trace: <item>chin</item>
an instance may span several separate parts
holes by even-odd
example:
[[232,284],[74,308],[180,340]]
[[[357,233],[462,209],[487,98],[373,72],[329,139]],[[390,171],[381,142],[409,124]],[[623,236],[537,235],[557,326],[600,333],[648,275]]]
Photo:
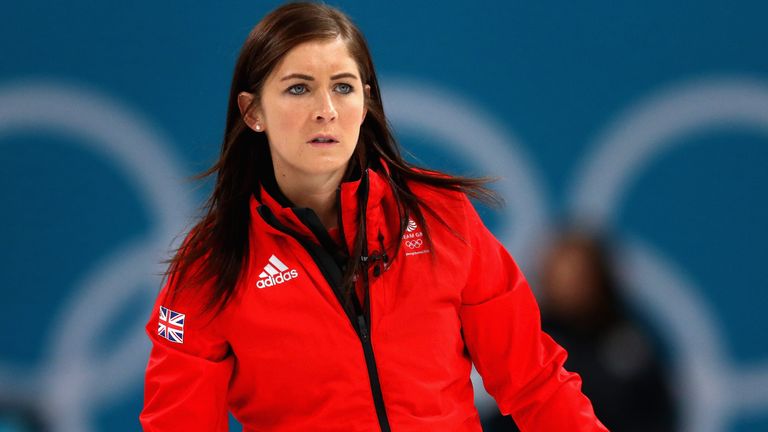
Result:
[[307,174],[314,175],[332,174],[339,171],[345,171],[348,165],[350,158],[344,159],[333,158],[332,160],[320,160],[307,164],[304,170]]

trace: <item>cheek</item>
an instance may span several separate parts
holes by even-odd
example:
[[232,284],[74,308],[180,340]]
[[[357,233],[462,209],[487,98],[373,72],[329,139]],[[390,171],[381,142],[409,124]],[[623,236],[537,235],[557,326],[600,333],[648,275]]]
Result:
[[300,104],[292,103],[277,103],[273,105],[271,110],[267,113],[270,125],[284,133],[287,131],[295,130],[297,125],[302,121],[304,117],[305,109]]
[[343,108],[343,112],[339,113],[343,120],[342,120],[345,125],[349,125],[350,127],[354,125],[359,127],[361,123],[363,118],[363,114],[365,110],[364,106],[364,102],[362,98],[358,100],[350,101],[344,104]]

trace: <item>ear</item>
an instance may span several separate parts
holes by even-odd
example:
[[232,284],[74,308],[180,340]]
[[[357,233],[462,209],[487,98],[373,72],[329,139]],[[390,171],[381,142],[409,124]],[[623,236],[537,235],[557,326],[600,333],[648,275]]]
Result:
[[249,108],[253,102],[254,96],[252,93],[244,92],[239,92],[237,100],[238,106],[242,117],[245,123],[252,129],[257,132],[263,132],[265,128],[262,116],[259,113],[256,107]]
[[[365,97],[365,101],[369,101],[370,97],[371,88],[369,84],[366,84],[364,87]],[[361,121],[361,125],[363,123],[366,117],[368,109],[367,107],[367,103],[364,104],[364,109]]]

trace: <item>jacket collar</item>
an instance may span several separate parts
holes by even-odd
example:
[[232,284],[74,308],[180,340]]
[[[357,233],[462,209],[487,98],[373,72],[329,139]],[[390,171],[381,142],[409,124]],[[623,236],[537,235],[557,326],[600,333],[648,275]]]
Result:
[[[377,233],[371,233],[372,229],[384,225],[383,207],[391,207],[383,203],[391,198],[390,186],[383,174],[371,168],[366,168],[356,179],[342,182],[337,190],[339,203],[340,229],[348,251],[352,249],[359,225],[362,205],[364,201],[369,242],[375,240]],[[264,211],[263,207],[273,214],[280,223],[310,240],[325,246],[330,237],[317,216],[312,209],[297,207],[281,193],[273,177],[257,188],[250,200],[251,221],[264,221],[259,212]],[[385,162],[381,161],[383,171],[389,172]],[[278,231],[271,227],[269,231]]]

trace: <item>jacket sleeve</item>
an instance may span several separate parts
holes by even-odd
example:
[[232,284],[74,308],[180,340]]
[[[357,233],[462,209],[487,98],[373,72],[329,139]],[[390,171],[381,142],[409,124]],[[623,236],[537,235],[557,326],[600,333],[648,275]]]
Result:
[[144,431],[153,432],[192,430],[219,432],[228,432],[228,412],[226,398],[229,379],[233,369],[234,359],[230,349],[220,330],[222,315],[218,315],[212,319],[210,313],[203,313],[202,301],[196,296],[184,292],[169,296],[169,283],[160,293],[145,330],[153,344],[145,375],[144,405],[139,419]]
[[595,416],[591,403],[581,391],[581,379],[577,374],[566,371],[563,366],[568,354],[541,329],[539,308],[529,286],[520,270],[510,255],[484,225],[470,202],[466,200],[465,205],[468,237],[471,245],[470,276],[463,292],[460,316],[465,343],[475,366],[482,377],[486,389],[494,398],[503,414],[512,416],[522,431],[544,431],[548,432],[567,431],[608,431]]

